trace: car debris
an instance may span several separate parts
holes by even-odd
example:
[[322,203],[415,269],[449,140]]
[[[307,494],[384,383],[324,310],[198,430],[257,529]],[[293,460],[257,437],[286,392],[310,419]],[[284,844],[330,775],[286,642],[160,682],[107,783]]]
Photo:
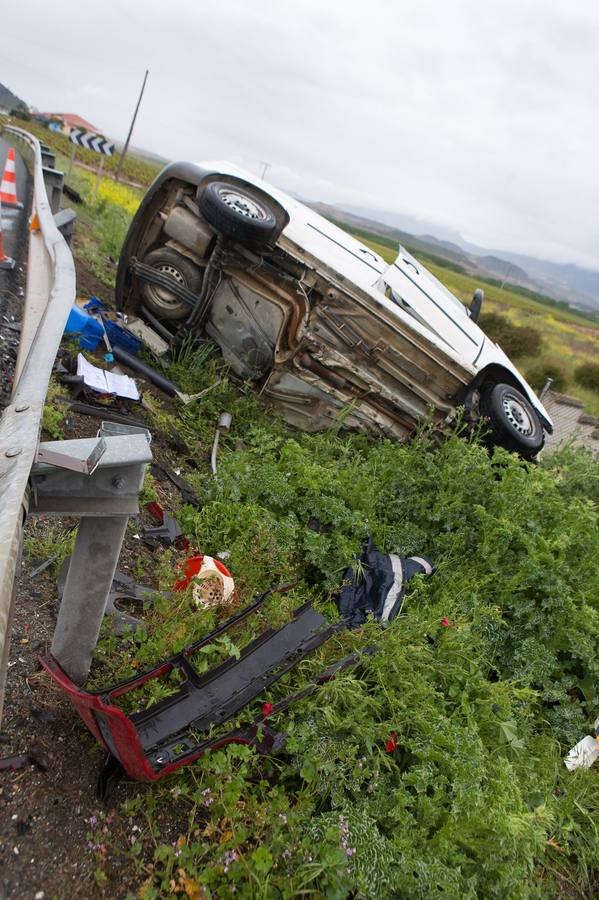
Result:
[[[146,627],[144,621],[132,615],[122,608],[121,603],[132,603],[139,608],[152,604],[154,596],[159,595],[168,599],[172,597],[172,592],[159,590],[142,584],[136,583],[132,577],[127,574],[117,570],[114,575],[110,590],[106,602],[105,615],[110,616],[112,620],[112,627],[115,634],[122,635],[128,631],[133,632]],[[63,561],[57,577],[57,591],[59,600],[62,599],[71,557],[67,556]]]
[[139,317],[174,349],[186,341],[216,343],[235,378],[253,386],[263,399],[278,408],[286,422],[306,431],[321,431],[332,427],[344,410],[344,427],[403,440],[412,436],[419,422],[430,415],[439,432],[456,419],[459,406],[467,407],[469,419],[485,421],[489,443],[501,445],[529,459],[536,456],[553,427],[548,411],[508,357],[477,325],[483,292],[477,291],[468,309],[402,246],[392,263],[302,203],[233,164],[220,161],[197,165],[181,162],[168,165],[149,188],[131,224],[120,257],[116,282],[116,306],[124,315]]
[[[99,792],[105,795],[107,786],[120,770],[136,780],[155,781],[180,767],[196,760],[207,751],[233,742],[253,745],[260,753],[282,747],[285,737],[271,730],[264,715],[258,716],[249,726],[213,736],[212,730],[235,718],[241,710],[345,626],[339,622],[330,624],[309,602],[296,609],[292,620],[278,629],[269,629],[243,648],[238,658],[232,657],[205,673],[198,673],[192,663],[194,654],[258,610],[273,593],[286,592],[292,585],[282,585],[262,593],[250,604],[185,649],[144,672],[110,687],[94,691],[86,691],[74,683],[51,655],[40,659],[41,664],[55,682],[66,692],[93,735],[108,751],[109,755],[99,780]],[[180,687],[166,698],[128,716],[114,704],[118,698],[156,678],[169,678],[175,672],[181,679]]]
[[64,331],[65,335],[79,336],[79,346],[83,349],[95,351],[101,341],[105,341],[108,352],[112,354],[112,344],[123,348],[133,354],[138,353],[142,345],[141,340],[126,328],[123,321],[119,321],[117,313],[95,295],[85,301],[81,299],[72,306]]
[[161,480],[168,480],[179,489],[183,502],[194,506],[199,506],[199,501],[190,484],[184,479],[170,468],[153,461],[150,466],[151,474]]
[[175,545],[179,545],[183,536],[183,532],[176,518],[167,512],[163,512],[163,516],[162,523],[154,527],[148,528],[144,528],[141,533],[141,537],[144,542],[153,549],[156,549],[160,540],[168,546]]
[[585,736],[570,750],[564,760],[564,764],[569,771],[574,771],[579,768],[590,768],[596,761],[599,757],[599,718],[594,722],[594,734]]
[[230,572],[220,560],[207,555],[197,555],[188,558],[182,565],[182,576],[175,583],[174,590],[179,591],[184,590],[191,586],[193,600],[197,607],[203,607],[223,604],[230,600],[235,590],[235,584]]
[[28,765],[32,765],[41,772],[47,772],[47,766],[32,750],[21,754],[17,754],[2,758],[0,758],[0,771],[9,769],[14,771],[23,768]]
[[372,614],[376,620],[385,625],[394,619],[401,610],[407,583],[416,574],[431,575],[435,571],[432,563],[426,556],[414,556],[406,557],[395,554],[387,554],[377,551],[370,536],[364,543],[353,566],[348,567],[344,575],[339,598],[339,609],[341,617],[348,627],[356,628],[365,623],[368,614]]
[[122,406],[120,412],[113,411],[109,406],[103,405],[96,405],[82,402],[61,397],[55,397],[55,402],[66,406],[74,412],[79,414],[101,419],[118,424],[144,428],[148,428],[143,421],[134,419],[126,413],[126,408]]
[[211,455],[211,467],[213,475],[217,476],[217,455],[221,432],[229,433],[232,421],[232,415],[227,412],[221,412],[216,428],[214,440]]

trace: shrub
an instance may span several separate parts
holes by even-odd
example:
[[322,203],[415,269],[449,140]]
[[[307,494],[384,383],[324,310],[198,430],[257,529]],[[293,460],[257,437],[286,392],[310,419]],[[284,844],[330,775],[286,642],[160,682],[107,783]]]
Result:
[[559,364],[554,362],[541,360],[527,369],[526,374],[526,379],[535,390],[541,390],[545,384],[548,378],[552,378],[552,383],[551,388],[559,392],[563,391],[567,388],[568,377],[564,369]]
[[479,320],[479,324],[482,329],[490,338],[501,346],[509,356],[516,358],[535,355],[540,352],[542,344],[542,334],[536,329],[529,326],[517,326],[498,313],[491,312],[482,314]]
[[574,372],[574,378],[577,384],[588,389],[599,392],[599,364],[590,362],[587,362],[577,367]]

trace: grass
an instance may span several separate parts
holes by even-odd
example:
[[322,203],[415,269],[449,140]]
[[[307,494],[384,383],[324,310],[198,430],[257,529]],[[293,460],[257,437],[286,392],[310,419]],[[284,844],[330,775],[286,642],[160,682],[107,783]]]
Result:
[[[46,144],[56,153],[69,158],[74,146],[65,134],[50,131],[44,124],[32,121],[13,120],[13,124],[32,133],[41,141]],[[164,166],[136,156],[129,151],[122,168],[122,178],[125,182],[129,180],[141,186],[148,186]],[[75,159],[96,169],[100,158],[99,154],[81,147],[77,147]],[[104,169],[109,173],[116,173],[120,158],[120,154],[116,152],[110,157],[104,157]]]
[[[161,429],[175,429],[190,447],[200,469],[187,474],[201,506],[179,508],[178,517],[195,548],[212,555],[224,550],[238,590],[237,605],[279,581],[295,580],[293,593],[272,598],[260,617],[232,633],[230,642],[214,643],[200,660],[201,668],[235,654],[257,631],[286,622],[296,606],[309,599],[331,620],[336,619],[337,590],[362,541],[370,533],[381,551],[430,555],[438,569],[430,579],[416,578],[410,585],[400,615],[385,631],[375,622],[335,637],[290,675],[260,696],[239,722],[301,686],[332,660],[375,643],[379,652],[268,723],[286,735],[285,751],[265,759],[248,747],[225,747],[155,784],[132,786],[118,811],[128,833],[113,830],[106,815],[89,835],[100,884],[111,855],[127,861],[137,874],[140,900],[163,897],[217,898],[374,897],[438,898],[595,896],[599,887],[599,781],[594,770],[569,773],[561,761],[569,748],[592,729],[598,706],[599,576],[599,468],[588,453],[568,447],[534,467],[499,449],[492,457],[475,440],[452,436],[437,448],[424,425],[410,446],[340,434],[305,435],[292,431],[261,405],[252,392],[229,382],[226,365],[217,355],[185,347],[167,373],[189,393],[213,389],[175,414],[155,407]],[[228,614],[231,609],[201,610],[183,593],[171,601],[159,597],[145,610],[146,629],[118,638],[104,626],[94,662],[94,686],[122,678],[177,651]],[[538,317],[549,353],[568,346],[579,361],[591,340],[576,317],[496,288],[489,291],[488,305],[524,324]],[[130,213],[119,199],[106,196],[103,204],[84,204],[90,246],[113,240]],[[206,463],[215,422],[224,408],[234,415],[231,433],[223,436],[216,479]],[[170,589],[178,556],[165,552],[154,573],[158,586]],[[434,272],[465,300],[476,282],[440,268]],[[158,685],[135,699],[141,707],[164,696],[170,686]],[[85,175],[77,172],[78,185],[90,187]],[[312,531],[311,519],[330,527]]]
[[[521,295],[507,286],[503,288],[424,259],[426,266],[442,283],[464,303],[468,306],[477,287],[483,285],[485,292],[484,311],[489,312],[498,312],[517,325],[535,327],[542,336],[542,349],[541,356],[518,358],[518,367],[525,373],[543,361],[557,362],[564,371],[566,378],[565,390],[581,400],[590,414],[599,416],[599,392],[580,387],[574,380],[574,368],[584,362],[599,363],[599,322],[595,318],[558,305],[548,305],[545,300]],[[392,242],[381,243],[375,235],[368,237],[368,232],[363,232],[360,237],[389,263],[396,258],[398,248],[389,246]],[[414,255],[419,258],[425,256],[415,249]],[[510,356],[510,347],[501,348]]]
[[[143,191],[123,184],[117,183],[109,176],[100,177],[97,198],[93,199],[96,177],[93,173],[81,168],[74,166],[67,181],[82,197],[83,203],[77,207],[78,220],[83,227],[76,230],[77,254],[93,274],[109,287],[114,287],[116,270],[115,265],[132,218],[143,196]],[[57,156],[57,165],[64,167],[68,171],[69,162],[66,158]]]
[[[434,448],[425,427],[410,446],[328,434],[312,436],[291,432],[248,394],[228,383],[221,363],[215,356],[194,367],[188,358],[171,372],[192,392],[222,379],[218,387],[181,413],[180,431],[202,460],[220,410],[233,411],[233,432],[224,438],[217,479],[210,476],[206,464],[188,475],[201,501],[199,509],[181,508],[177,514],[196,547],[213,555],[227,549],[241,604],[274,582],[296,580],[293,594],[272,599],[258,620],[235,630],[228,645],[214,643],[199,661],[201,668],[234,654],[261,629],[281,625],[302,602],[310,599],[330,619],[336,619],[336,588],[367,533],[387,552],[427,553],[438,567],[434,576],[411,583],[400,617],[384,631],[375,623],[337,636],[283,681],[262,694],[240,722],[259,713],[261,706],[299,688],[334,659],[376,642],[378,653],[269,723],[287,735],[286,752],[266,759],[244,746],[214,752],[157,784],[136,787],[120,811],[139,827],[128,844],[101,831],[91,839],[127,856],[140,875],[142,899],[184,893],[197,897],[559,897],[567,884],[574,897],[596,893],[599,862],[594,822],[599,811],[599,784],[595,771],[567,773],[561,757],[591,727],[596,712],[599,575],[588,562],[599,556],[599,474],[589,454],[569,449],[533,468],[501,450],[491,458],[476,442],[453,437]],[[119,639],[105,630],[96,655],[95,686],[121,678],[180,649],[230,613],[230,609],[201,611],[183,594],[172,601],[158,599],[146,613],[147,630]],[[163,684],[136,698],[138,708],[165,696],[171,688]],[[174,558],[168,555],[157,573],[163,587],[172,584]],[[332,526],[321,534],[310,529],[311,518]]]

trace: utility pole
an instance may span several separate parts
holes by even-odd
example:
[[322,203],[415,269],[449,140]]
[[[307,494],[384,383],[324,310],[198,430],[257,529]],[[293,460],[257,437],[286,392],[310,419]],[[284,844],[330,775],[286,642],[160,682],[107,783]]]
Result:
[[118,183],[120,177],[121,169],[127,153],[131,136],[143,95],[149,71],[150,70],[146,70],[141,90],[134,113],[127,137],[123,150],[120,157],[115,178]]
[[261,179],[264,180],[267,171],[271,166],[272,165],[268,162],[264,162],[262,161],[263,168],[261,176]]

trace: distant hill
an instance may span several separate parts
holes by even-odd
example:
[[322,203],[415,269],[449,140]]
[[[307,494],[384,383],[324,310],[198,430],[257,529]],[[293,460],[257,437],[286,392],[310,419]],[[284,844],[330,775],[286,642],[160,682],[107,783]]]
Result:
[[470,275],[496,279],[534,291],[596,313],[599,309],[599,272],[570,264],[555,263],[523,254],[480,247],[464,240],[460,235],[426,221],[400,214],[351,206],[341,208],[318,202],[307,204],[326,217],[348,225],[353,229],[361,229],[393,240],[403,245],[447,260],[453,265],[459,266]]
[[0,106],[9,110],[14,108],[21,107],[27,109],[28,105],[16,95],[7,87],[0,83]]

